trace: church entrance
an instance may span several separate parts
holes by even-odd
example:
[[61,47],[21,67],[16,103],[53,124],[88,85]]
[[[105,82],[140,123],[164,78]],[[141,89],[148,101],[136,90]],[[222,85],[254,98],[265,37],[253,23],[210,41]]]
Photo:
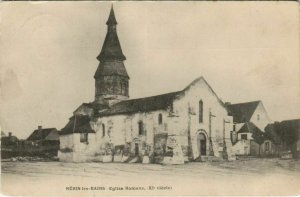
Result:
[[207,142],[206,144],[207,139],[206,141],[206,137],[203,133],[199,133],[197,138],[198,144],[198,148],[200,155],[201,156],[206,155],[206,149],[207,151],[206,146]]

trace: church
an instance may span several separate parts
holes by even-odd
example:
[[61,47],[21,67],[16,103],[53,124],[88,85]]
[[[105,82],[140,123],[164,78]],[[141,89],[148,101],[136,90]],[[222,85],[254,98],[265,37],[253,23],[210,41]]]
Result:
[[124,62],[126,58],[121,48],[117,33],[117,21],[112,6],[107,22],[107,33],[100,53],[97,58],[100,62],[94,76],[95,82],[95,96],[94,101],[82,104],[76,109],[66,125],[60,132],[60,148],[58,155],[60,161],[71,162],[112,162],[180,164],[190,161],[223,160],[234,160],[235,156],[232,146],[233,118],[224,102],[220,99],[205,79],[201,77],[194,80],[183,89],[178,91],[149,97],[134,99],[129,99],[129,84],[130,78],[126,70]]

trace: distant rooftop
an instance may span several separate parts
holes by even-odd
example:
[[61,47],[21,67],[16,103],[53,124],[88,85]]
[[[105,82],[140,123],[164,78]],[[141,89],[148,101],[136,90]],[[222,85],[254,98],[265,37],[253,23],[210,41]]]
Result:
[[254,112],[258,105],[261,101],[253,101],[251,102],[240,103],[234,104],[227,104],[227,108],[228,108],[230,112],[233,117],[233,121],[237,123],[242,123],[249,122]]

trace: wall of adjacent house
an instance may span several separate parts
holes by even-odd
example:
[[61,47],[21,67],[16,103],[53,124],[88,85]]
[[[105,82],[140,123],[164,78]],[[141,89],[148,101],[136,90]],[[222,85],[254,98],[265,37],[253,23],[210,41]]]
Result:
[[59,156],[60,161],[68,161],[79,162],[92,161],[95,155],[97,145],[95,135],[94,133],[88,133],[88,141],[86,142],[80,142],[80,133],[75,133],[71,134],[65,135],[60,135],[60,149],[58,153],[58,158]]
[[250,140],[240,140],[235,144],[233,146],[233,152],[237,155],[250,155]]
[[74,141],[73,138],[74,138],[73,135],[74,134],[69,134],[67,135],[60,135],[60,149],[64,149],[69,148],[73,150],[74,143],[72,142]]
[[264,128],[269,124],[271,123],[271,121],[262,103],[263,102],[260,102],[257,107],[252,116],[250,120],[250,122],[254,123],[254,124],[264,132]]
[[[207,156],[209,153],[209,117],[210,111],[216,117],[212,117],[211,126],[211,135],[214,153],[218,157],[222,157],[223,145],[223,119],[231,123],[225,123],[225,136],[228,153],[230,158],[234,157],[231,147],[230,131],[232,131],[232,117],[227,115],[227,112],[218,99],[208,86],[202,79],[201,79],[190,85],[184,92],[184,95],[176,99],[173,104],[174,114],[173,121],[170,122],[169,129],[170,127],[169,133],[175,133],[180,136],[182,145],[187,145],[188,141],[187,137],[188,135],[188,130],[190,130],[193,157],[196,158],[200,156],[200,151],[199,151],[197,138],[199,133],[203,133],[206,137],[207,144],[206,146]],[[203,102],[203,122],[199,122],[199,102],[201,99]]]

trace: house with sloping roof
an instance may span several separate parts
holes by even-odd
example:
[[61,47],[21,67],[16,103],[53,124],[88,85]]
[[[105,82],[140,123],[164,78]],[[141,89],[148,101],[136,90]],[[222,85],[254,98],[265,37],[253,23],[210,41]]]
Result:
[[[6,135],[1,135],[1,158],[9,158],[15,156],[16,156],[16,151],[18,147],[19,141],[19,140],[16,136],[12,135],[12,132],[8,132],[8,133],[7,137]],[[1,133],[2,134],[2,131]],[[3,133],[4,134],[4,131]]]
[[5,135],[1,137],[1,148],[9,147],[11,148],[16,147],[19,140],[16,136],[12,135],[12,132],[8,132],[8,136]]
[[[261,147],[254,141],[253,137],[253,133],[258,132],[264,132],[264,128],[271,123],[271,121],[265,108],[263,105],[262,101],[254,101],[250,102],[241,103],[233,104],[226,104],[230,114],[233,116],[233,132],[237,133],[234,146],[235,151],[239,155],[258,155],[260,151],[259,151],[260,147],[262,150],[269,150],[264,148],[264,144],[268,147],[273,145],[268,142],[264,143],[262,147]],[[269,152],[265,151],[263,152]]]
[[37,142],[44,141],[57,141],[59,140],[59,136],[58,132],[56,128],[42,128],[42,126],[38,126],[38,128],[32,132],[28,138],[27,137],[27,141]]
[[242,127],[244,123],[248,122],[252,122],[254,124],[260,129],[263,131],[267,124],[269,124],[271,121],[267,112],[262,102],[263,101],[253,101],[249,102],[232,104],[227,104],[228,110],[229,108],[230,113],[233,117],[234,120],[233,120],[237,128],[236,130],[237,130]]
[[142,98],[129,99],[129,77],[124,62],[126,58],[122,50],[117,33],[117,21],[112,7],[106,25],[107,23],[107,33],[100,53],[97,57],[99,64],[94,76],[95,82],[95,99],[91,102],[82,104],[76,109],[66,125],[60,132],[60,149],[58,153],[60,161],[87,162],[85,161],[143,162],[180,164],[189,161],[203,161],[209,159],[234,159],[230,134],[233,128],[233,118],[228,112],[227,107],[203,77],[197,78],[184,88],[174,92]]
[[58,130],[55,128],[42,128],[42,126],[38,126],[38,128],[33,131],[26,140],[22,144],[22,146],[24,146],[25,151],[30,152],[35,152],[40,155],[42,154],[46,154],[48,153],[52,155],[57,155],[57,152],[59,148],[59,142],[60,144]]

